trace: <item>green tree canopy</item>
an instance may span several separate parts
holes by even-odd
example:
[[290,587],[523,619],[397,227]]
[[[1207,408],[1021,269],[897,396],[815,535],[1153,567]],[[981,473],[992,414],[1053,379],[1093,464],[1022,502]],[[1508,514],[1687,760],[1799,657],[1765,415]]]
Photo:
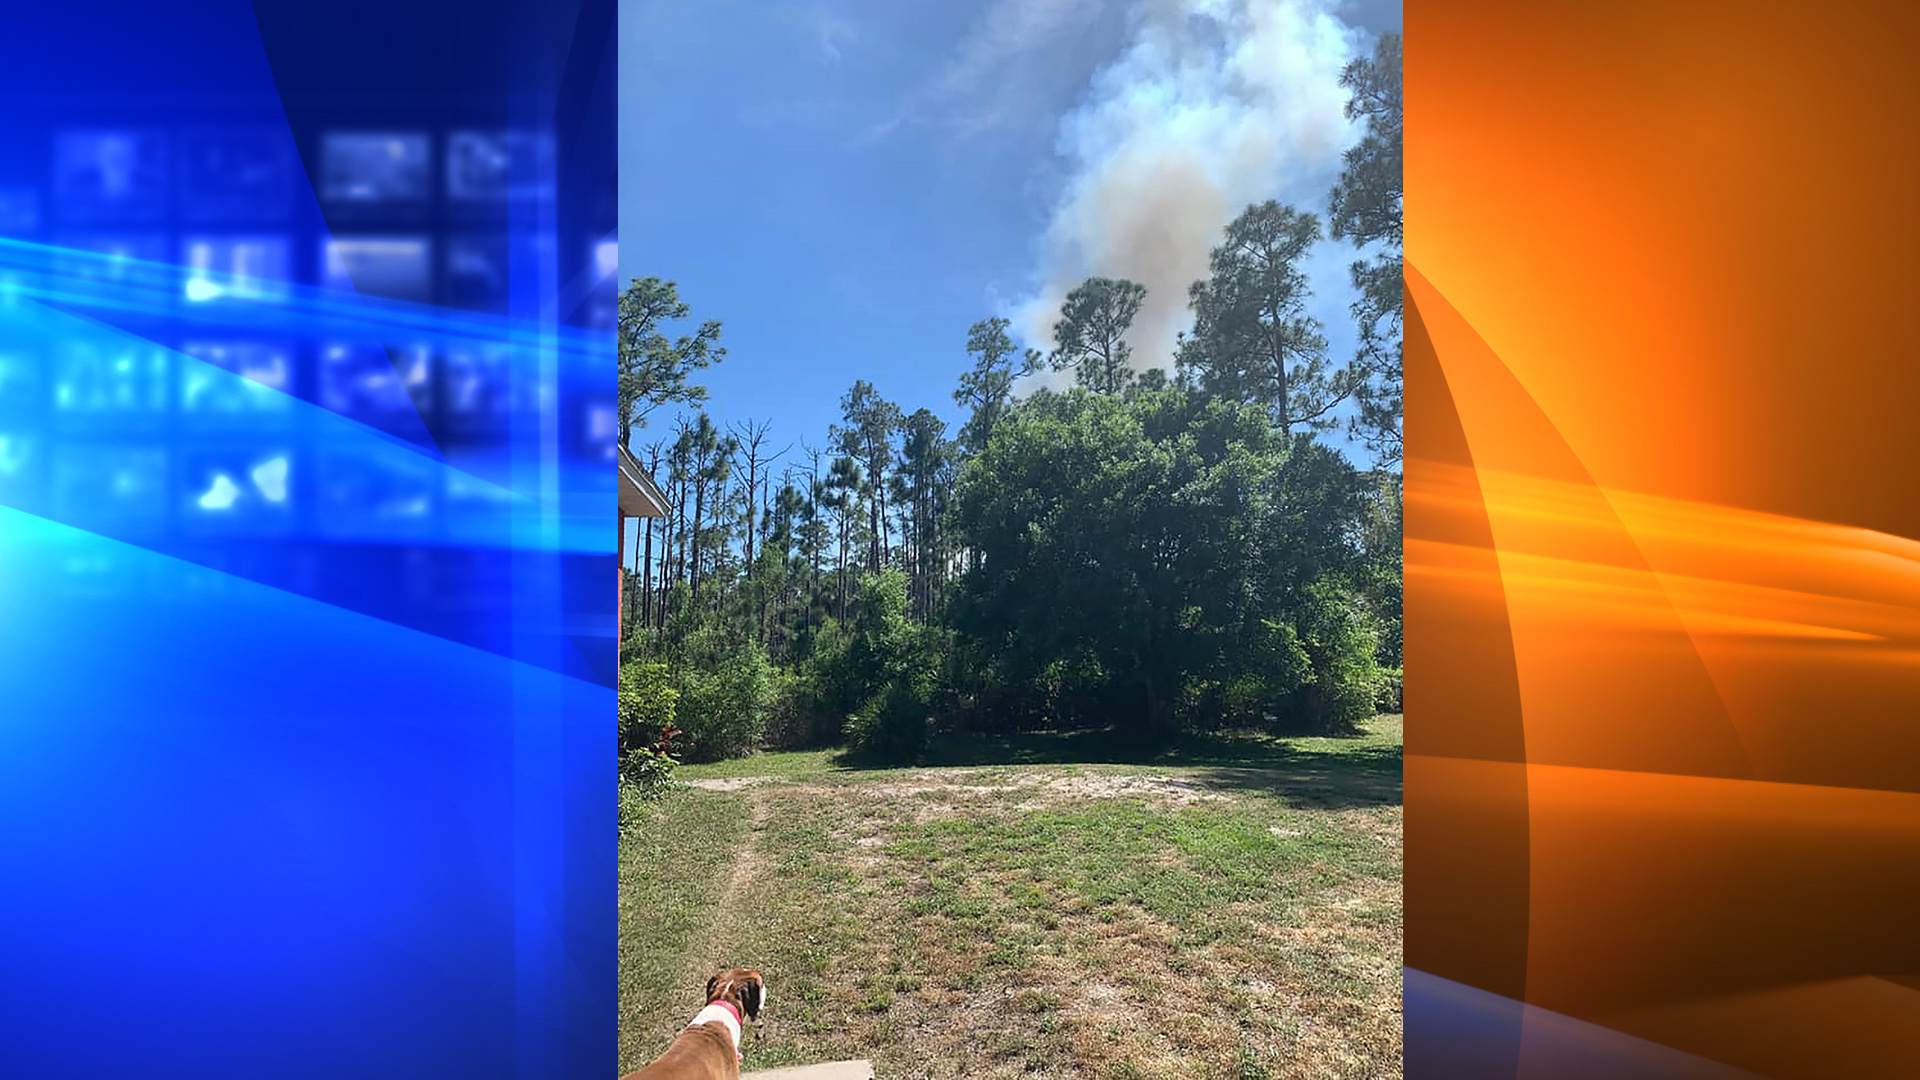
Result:
[[1193,284],[1188,297],[1194,317],[1193,332],[1180,343],[1176,361],[1184,374],[1210,395],[1263,405],[1283,432],[1324,429],[1334,424],[1333,409],[1352,392],[1349,372],[1329,367],[1321,324],[1306,311],[1312,291],[1300,262],[1322,235],[1317,217],[1270,200],[1251,206],[1227,226],[1223,243],[1211,250],[1208,279]]
[[881,566],[886,544],[883,522],[885,511],[885,491],[883,483],[894,458],[892,436],[903,420],[899,405],[882,398],[870,382],[858,379],[841,400],[844,426],[837,427],[834,432],[840,452],[863,465],[868,483],[859,490],[869,512],[869,572],[877,572]]
[[1146,296],[1145,287],[1129,280],[1095,277],[1087,280],[1066,295],[1060,317],[1053,329],[1055,347],[1049,359],[1054,370],[1072,370],[1077,384],[1107,396],[1121,393],[1134,378],[1130,365],[1131,348],[1125,337]]
[[1002,316],[976,322],[967,330],[966,351],[973,360],[973,367],[962,374],[953,398],[956,403],[969,407],[970,415],[961,433],[961,441],[972,452],[985,446],[997,421],[1010,404],[1015,380],[1038,371],[1044,359],[1039,350],[1029,349],[1021,356],[1007,332],[1011,321]]
[[1353,60],[1343,72],[1342,83],[1349,91],[1346,116],[1364,121],[1363,138],[1345,153],[1342,172],[1331,196],[1330,227],[1335,239],[1348,239],[1356,248],[1375,248],[1373,256],[1351,263],[1350,274],[1360,298],[1352,307],[1361,338],[1355,364],[1359,413],[1352,423],[1353,432],[1382,459],[1396,462],[1402,455],[1403,169],[1402,42],[1396,33],[1381,37],[1372,55]]
[[[954,629],[1002,711],[1061,719],[1093,714],[1140,733],[1163,733],[1184,722],[1214,727],[1233,718],[1272,724],[1288,718],[1330,727],[1351,719],[1314,716],[1300,689],[1314,677],[1314,655],[1293,637],[1296,610],[1313,580],[1339,581],[1356,557],[1364,481],[1336,454],[1303,439],[1291,444],[1258,407],[1170,388],[1117,398],[1080,391],[1035,394],[1007,417],[984,453],[964,467],[956,496],[956,525],[982,559],[962,579],[953,614]],[[1351,648],[1327,652],[1353,664]]]
[[674,282],[651,277],[633,280],[618,300],[618,360],[617,393],[620,445],[628,445],[634,427],[645,427],[647,415],[660,406],[671,403],[698,404],[706,399],[706,389],[690,381],[690,374],[722,360],[727,352],[719,343],[721,324],[715,320],[702,323],[693,333],[671,338],[662,329],[662,323],[688,318],[692,308],[680,299]]

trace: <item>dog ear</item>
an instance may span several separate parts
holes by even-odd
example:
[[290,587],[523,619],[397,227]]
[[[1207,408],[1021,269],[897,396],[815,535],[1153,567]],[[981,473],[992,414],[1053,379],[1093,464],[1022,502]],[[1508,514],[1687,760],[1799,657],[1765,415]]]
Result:
[[713,1001],[719,980],[719,974],[710,977],[706,984],[705,997],[704,1001],[709,1002]]
[[757,972],[750,972],[745,981],[742,990],[742,1002],[744,1010],[749,1020],[757,1022],[759,1012],[764,999],[764,978]]

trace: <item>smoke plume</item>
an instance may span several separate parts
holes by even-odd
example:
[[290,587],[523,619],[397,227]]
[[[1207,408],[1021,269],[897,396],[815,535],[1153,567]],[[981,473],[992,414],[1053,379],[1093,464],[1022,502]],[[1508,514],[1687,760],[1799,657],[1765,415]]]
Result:
[[1036,289],[1012,306],[1013,327],[1031,346],[1050,348],[1052,327],[1065,294],[1087,276],[1125,277],[1147,286],[1147,299],[1129,335],[1136,367],[1168,366],[1176,333],[1190,325],[1186,305],[1188,285],[1206,275],[1208,251],[1219,242],[1222,228],[1250,203],[1272,198],[1323,213],[1328,190],[1338,174],[1340,153],[1352,139],[1339,72],[1359,47],[1359,34],[1333,16],[1334,0],[1137,0],[1128,17],[1127,44],[1119,57],[1098,71],[1083,102],[1062,120],[1056,147],[1069,173],[1040,246]]

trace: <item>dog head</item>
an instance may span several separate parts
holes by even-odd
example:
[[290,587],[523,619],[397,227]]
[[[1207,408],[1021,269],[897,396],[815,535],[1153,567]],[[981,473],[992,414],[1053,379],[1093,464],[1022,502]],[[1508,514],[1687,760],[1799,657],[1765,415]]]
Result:
[[766,1000],[765,980],[757,970],[734,967],[722,971],[709,978],[706,989],[706,1002],[710,1004],[719,1001],[730,1002],[747,1020],[757,1022],[759,1012]]

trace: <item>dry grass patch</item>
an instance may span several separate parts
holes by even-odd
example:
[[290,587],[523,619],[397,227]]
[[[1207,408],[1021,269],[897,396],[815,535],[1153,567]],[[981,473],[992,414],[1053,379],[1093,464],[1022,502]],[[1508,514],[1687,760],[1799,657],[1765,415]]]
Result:
[[[623,879],[622,1062],[629,1069],[663,1046],[697,1003],[698,982],[671,988],[704,956],[756,966],[768,973],[771,1003],[762,1039],[746,1044],[749,1068],[870,1057],[882,1077],[1164,1077],[1168,1078],[1397,1077],[1400,1063],[1400,808],[1382,764],[1386,739],[1373,738],[1348,762],[1331,749],[1275,752],[1282,774],[1219,776],[1223,766],[1040,766],[863,772],[768,769],[772,781],[733,791],[681,791],[670,797],[657,825],[712,830],[713,840],[753,867],[738,883],[737,911],[704,927],[705,947],[680,941],[683,963],[627,963],[649,931],[630,890],[655,899],[698,876],[622,862],[650,881]],[[712,880],[733,881],[731,869],[711,868]],[[673,949],[674,934],[651,938]]]

